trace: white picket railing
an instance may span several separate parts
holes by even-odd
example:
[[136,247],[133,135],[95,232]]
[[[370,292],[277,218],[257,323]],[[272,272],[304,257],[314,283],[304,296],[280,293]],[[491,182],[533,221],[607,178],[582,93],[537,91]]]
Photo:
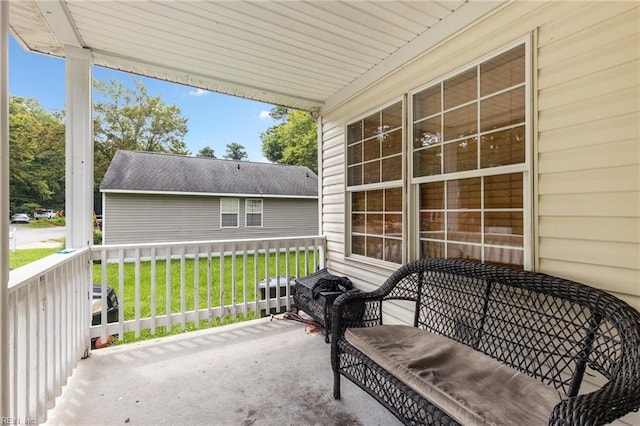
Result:
[[89,331],[91,315],[89,301],[91,278],[91,265],[89,248],[81,250],[56,254],[11,272],[8,290],[9,354],[9,389],[1,389],[9,393],[10,412],[1,414],[6,421],[19,421],[23,424],[42,423],[46,418],[47,409],[52,408],[56,397],[60,395],[78,360],[87,355],[90,346]]
[[[101,337],[102,341],[112,334],[123,340],[124,333],[131,332],[138,338],[145,329],[154,336],[160,326],[170,331],[174,326],[184,330],[189,326],[198,328],[204,320],[209,326],[214,318],[231,320],[267,312],[274,308],[279,311],[291,307],[294,278],[309,274],[324,266],[325,240],[323,236],[311,236],[257,240],[206,241],[182,243],[95,246],[91,248],[93,261],[99,265],[94,281],[102,286],[101,324],[91,327],[91,338]],[[115,289],[119,300],[119,316],[117,322],[107,323],[107,285]]]
[[[307,275],[324,266],[325,240],[322,236],[307,237],[155,244],[97,246],[75,251],[63,251],[11,272],[8,291],[9,351],[9,388],[0,391],[9,392],[10,413],[2,413],[3,418],[29,424],[45,422],[48,409],[52,408],[78,361],[88,355],[92,338],[116,334],[121,340],[127,331],[138,337],[144,329],[155,335],[159,327],[186,329],[188,322],[197,329],[203,320],[210,324],[214,318],[235,320],[275,308],[281,310],[291,305],[292,286],[294,277]],[[92,287],[94,282],[102,285],[102,325],[92,326]],[[119,317],[117,322],[107,324],[107,285],[114,287],[119,298]],[[268,285],[271,277],[276,285],[272,288]],[[266,285],[261,288],[260,283],[266,277]]]

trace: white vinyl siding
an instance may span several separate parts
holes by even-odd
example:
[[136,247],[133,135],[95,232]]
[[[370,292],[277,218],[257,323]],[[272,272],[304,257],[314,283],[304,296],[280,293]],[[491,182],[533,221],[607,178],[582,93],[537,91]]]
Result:
[[[531,244],[524,244],[533,248],[531,269],[575,280],[611,292],[640,310],[640,101],[640,28],[640,4],[636,2],[539,2],[517,1],[504,6],[476,25],[468,28],[414,59],[341,105],[322,114],[322,207],[323,229],[327,237],[327,263],[334,273],[348,275],[357,287],[367,291],[377,288],[390,276],[394,269],[371,264],[363,265],[345,256],[344,220],[345,216],[345,127],[348,120],[429,82],[437,80],[529,34],[532,40],[531,186],[532,204],[524,207],[531,216]],[[386,322],[412,323],[412,318],[400,303],[384,311]],[[640,424],[640,413],[631,413],[613,424]],[[415,225],[410,225],[408,236],[418,233]]]
[[220,203],[221,227],[239,227],[239,200],[236,198],[221,198]]
[[[504,6],[475,26],[470,27],[424,53],[330,111],[322,111],[322,226],[327,238],[328,265],[337,273],[348,275],[364,289],[377,288],[391,274],[393,267],[358,263],[346,256],[345,221],[348,217],[346,189],[345,127],[352,119],[414,90],[421,85],[438,80],[530,34],[532,41],[532,118],[531,205],[525,207],[531,215],[532,269],[565,277],[608,290],[640,309],[640,115],[639,90],[640,60],[639,38],[640,6],[637,2],[543,2],[517,1]],[[403,309],[388,314],[404,321]],[[408,236],[416,235],[415,225],[410,225]]]

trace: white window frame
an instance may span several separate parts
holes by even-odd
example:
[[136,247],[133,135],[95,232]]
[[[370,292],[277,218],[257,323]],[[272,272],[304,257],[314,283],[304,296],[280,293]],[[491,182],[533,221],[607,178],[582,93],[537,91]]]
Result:
[[[220,200],[220,228],[239,228],[240,225],[239,220],[239,199],[235,198],[221,197]],[[236,225],[224,225],[224,221],[223,219],[225,215],[232,215],[235,214],[236,218]],[[235,204],[235,212],[229,211],[225,211],[225,207],[230,207],[225,205],[227,202]]]
[[[361,262],[384,267],[395,270],[399,264],[394,262],[353,253],[352,248],[352,200],[352,193],[357,192],[400,188],[403,196],[401,249],[401,264],[406,263],[407,243],[406,237],[407,221],[407,194],[404,188],[407,174],[406,159],[406,119],[407,115],[406,97],[403,95],[353,118],[347,121],[344,128],[345,140],[344,146],[345,152],[344,172],[345,180],[345,236],[345,257]],[[400,103],[402,111],[401,127],[395,131],[401,132],[401,150],[400,154],[402,167],[400,179],[386,182],[370,183],[350,186],[348,182],[349,162],[349,145],[347,139],[349,126],[373,114],[381,112],[396,103]],[[381,155],[378,159],[382,160],[387,157]],[[382,164],[379,172],[382,174]],[[382,236],[383,240],[387,238]]]
[[[245,226],[248,228],[262,228],[264,225],[264,201],[261,199],[245,199]],[[260,215],[260,225],[249,225],[249,215],[251,214]],[[257,212],[249,212],[249,206],[250,202],[259,202],[260,209],[259,213]]]
[[[419,235],[419,222],[420,218],[419,207],[419,185],[423,183],[447,181],[478,177],[483,178],[487,176],[504,175],[511,173],[523,173],[523,264],[525,271],[533,268],[533,243],[532,208],[533,204],[532,173],[532,148],[533,144],[532,117],[532,57],[531,36],[526,36],[486,55],[448,74],[421,86],[408,93],[408,135],[406,148],[410,154],[407,154],[409,166],[408,173],[411,189],[412,206],[410,216],[412,234],[415,238],[411,245],[411,258],[415,259],[419,257],[421,239]],[[444,173],[431,176],[414,177],[413,150],[413,96],[424,90],[472,68],[507,51],[524,44],[525,54],[525,79],[524,83],[525,93],[525,161],[521,163],[481,169]],[[484,246],[484,223],[481,228],[483,248]],[[480,128],[476,135],[479,142]],[[484,261],[484,250],[480,252]],[[444,228],[446,232],[447,226],[445,221]],[[483,205],[481,211],[485,211]],[[445,214],[447,209],[445,203]]]

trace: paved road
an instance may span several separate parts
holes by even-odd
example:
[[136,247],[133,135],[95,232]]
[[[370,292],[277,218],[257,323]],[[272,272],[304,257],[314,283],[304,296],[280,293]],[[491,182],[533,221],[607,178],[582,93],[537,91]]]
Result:
[[43,248],[51,248],[62,247],[62,242],[58,241],[65,236],[65,227],[40,228],[38,229],[30,228],[25,224],[10,224],[10,249]]

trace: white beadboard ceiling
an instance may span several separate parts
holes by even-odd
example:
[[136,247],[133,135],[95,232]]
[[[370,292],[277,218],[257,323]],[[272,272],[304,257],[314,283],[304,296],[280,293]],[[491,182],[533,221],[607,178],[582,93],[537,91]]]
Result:
[[13,35],[26,50],[64,58],[66,46],[90,49],[95,65],[179,83],[212,91],[310,111],[329,109],[352,97],[367,86],[456,32],[473,23],[503,4],[505,0],[385,1],[155,1],[133,0],[119,1],[103,0],[10,0],[10,27]]

